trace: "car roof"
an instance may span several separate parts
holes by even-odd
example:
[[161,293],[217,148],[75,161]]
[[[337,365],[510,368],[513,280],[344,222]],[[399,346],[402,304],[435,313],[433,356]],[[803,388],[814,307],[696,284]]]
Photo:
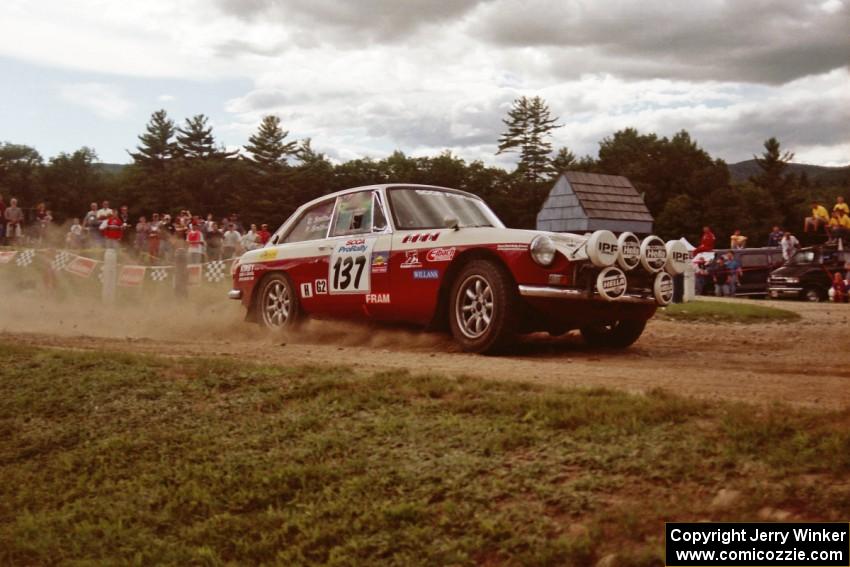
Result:
[[473,198],[481,200],[479,196],[468,192],[453,188],[432,185],[409,183],[388,183],[386,184],[377,184],[350,188],[327,194],[314,199],[299,206],[298,210],[310,207],[320,202],[346,194],[364,191],[384,190],[394,188],[414,188],[456,192],[467,196]]

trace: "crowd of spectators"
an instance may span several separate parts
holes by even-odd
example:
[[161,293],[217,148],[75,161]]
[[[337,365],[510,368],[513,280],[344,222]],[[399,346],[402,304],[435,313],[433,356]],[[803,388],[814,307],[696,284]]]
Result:
[[[742,266],[734,251],[747,248],[748,237],[742,235],[741,230],[736,229],[730,237],[729,252],[708,255],[703,253],[716,251],[717,238],[709,226],[704,226],[699,245],[693,250],[695,275],[695,290],[697,295],[702,295],[709,282],[713,284],[714,295],[734,297],[742,274]],[[812,216],[804,218],[803,233],[823,231],[826,237],[826,245],[850,243],[850,208],[843,197],[838,196],[830,213],[820,201],[812,201]],[[786,262],[792,258],[801,247],[801,243],[793,233],[778,226],[773,226],[766,243],[766,247],[777,247],[781,249],[782,257]],[[845,276],[835,272],[832,282],[832,296],[834,301],[847,302],[850,295],[850,270]]]
[[109,201],[91,203],[85,214],[71,221],[66,231],[54,224],[51,212],[44,204],[39,204],[27,216],[14,197],[7,204],[0,195],[0,245],[25,245],[35,246],[47,244],[51,235],[58,235],[51,244],[60,245],[72,250],[112,248],[125,250],[150,263],[170,262],[177,250],[185,249],[191,263],[232,258],[264,245],[272,235],[267,224],[244,226],[236,212],[217,220],[211,213],[202,218],[188,210],[182,210],[173,216],[167,213],[154,213],[149,216],[131,217],[128,206],[112,207]]

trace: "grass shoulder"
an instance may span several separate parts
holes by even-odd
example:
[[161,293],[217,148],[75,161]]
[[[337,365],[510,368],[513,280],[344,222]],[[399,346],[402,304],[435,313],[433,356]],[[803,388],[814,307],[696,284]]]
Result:
[[[850,489],[843,480],[850,471],[850,412],[823,413],[689,400],[657,391],[642,396],[601,389],[556,389],[463,378],[391,372],[360,373],[338,366],[273,367],[212,359],[183,359],[0,346],[0,545],[0,564],[36,564],[64,562],[186,564],[202,563],[359,564],[589,564],[615,551],[624,565],[660,565],[664,520],[757,518],[763,509],[785,510],[798,519],[839,521],[850,507]],[[739,495],[718,507],[713,500],[721,489]]]
[[659,316],[665,319],[677,321],[696,322],[743,323],[793,322],[801,318],[799,314],[789,310],[779,308],[732,301],[725,302],[705,300],[699,300],[686,303],[669,305],[659,311]]

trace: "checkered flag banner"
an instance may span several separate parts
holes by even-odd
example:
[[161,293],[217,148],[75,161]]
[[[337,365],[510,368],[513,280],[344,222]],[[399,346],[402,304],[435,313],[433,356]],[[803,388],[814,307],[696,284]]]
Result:
[[61,271],[65,269],[71,261],[73,256],[69,253],[65,251],[57,251],[53,260],[51,263],[51,266],[54,271]]
[[222,260],[215,260],[217,261],[212,261],[205,264],[205,277],[207,282],[212,283],[217,283],[223,281],[228,274],[228,265],[230,261]]
[[157,266],[149,268],[150,279],[155,282],[159,283],[165,281],[169,276],[169,267]]
[[16,265],[20,267],[24,267],[28,266],[32,264],[35,256],[35,250],[28,249],[18,253],[15,261]]

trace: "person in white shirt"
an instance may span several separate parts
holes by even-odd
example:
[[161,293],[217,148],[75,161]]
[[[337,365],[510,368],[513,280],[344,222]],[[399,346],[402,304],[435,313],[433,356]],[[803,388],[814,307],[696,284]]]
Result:
[[114,212],[110,207],[108,201],[103,201],[101,208],[96,212],[97,219],[101,224],[111,216]]
[[259,238],[256,232],[257,228],[255,224],[252,224],[249,231],[241,238],[241,245],[243,249],[247,251],[255,249],[259,247]]
[[789,232],[785,232],[780,242],[783,257],[785,261],[788,261],[796,252],[799,248],[800,244],[794,235]]
[[241,244],[241,234],[236,230],[236,226],[234,224],[230,224],[224,233],[222,251],[224,259],[229,259],[235,256]]

